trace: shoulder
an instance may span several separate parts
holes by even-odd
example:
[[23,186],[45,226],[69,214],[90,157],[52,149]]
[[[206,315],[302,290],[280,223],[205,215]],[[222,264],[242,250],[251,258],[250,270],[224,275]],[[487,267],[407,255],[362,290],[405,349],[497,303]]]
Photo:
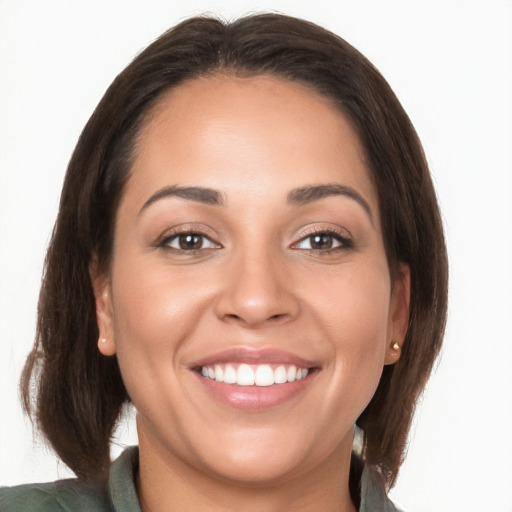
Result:
[[135,479],[138,467],[138,447],[130,447],[114,462],[110,470],[108,486],[104,489],[98,484],[77,479],[59,480],[54,482],[39,484],[29,484],[12,487],[0,487],[0,512],[141,512],[136,492]]
[[77,480],[64,480],[55,482],[40,484],[31,484],[0,488],[0,512],[69,512],[79,510],[85,512],[111,512],[111,507],[98,486]]
[[365,465],[363,471],[360,484],[361,494],[361,499],[360,512],[401,512],[389,498],[387,494],[385,481],[379,468],[375,466]]

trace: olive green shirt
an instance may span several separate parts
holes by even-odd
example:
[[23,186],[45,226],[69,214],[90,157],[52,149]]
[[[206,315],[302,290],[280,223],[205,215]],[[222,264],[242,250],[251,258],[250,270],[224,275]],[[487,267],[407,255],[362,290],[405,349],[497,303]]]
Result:
[[[135,485],[135,479],[138,469],[138,447],[132,447],[125,450],[112,466],[109,475],[108,487],[105,493],[96,485],[75,479],[61,480],[52,483],[32,484],[0,488],[0,512],[141,512]],[[370,468],[365,468],[362,473],[361,484],[361,503],[359,512],[400,512],[387,497],[383,480],[377,470]]]

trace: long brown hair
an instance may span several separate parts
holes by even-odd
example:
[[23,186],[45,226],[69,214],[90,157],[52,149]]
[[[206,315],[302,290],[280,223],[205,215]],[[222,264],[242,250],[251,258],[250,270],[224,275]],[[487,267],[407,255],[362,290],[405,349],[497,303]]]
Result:
[[277,14],[262,14],[227,23],[208,17],[191,18],[168,31],[135,58],[108,89],[83,131],[67,169],[57,219],[47,254],[39,304],[36,340],[22,375],[21,387],[26,411],[34,413],[39,426],[61,459],[81,478],[95,478],[105,473],[110,465],[110,440],[124,403],[129,400],[121,377],[116,357],[104,358],[97,349],[98,331],[89,269],[94,257],[99,268],[107,272],[112,250],[115,215],[130,169],[138,133],[145,117],[162,93],[189,79],[221,72],[241,76],[271,75],[304,84],[332,99],[357,132],[365,150],[367,165],[377,189],[386,251],[391,273],[396,274],[400,261],[409,265],[412,280],[409,327],[399,363],[385,367],[376,393],[357,422],[365,434],[364,458],[367,463],[378,465],[391,486],[402,461],[413,412],[441,346],[447,307],[447,258],[440,215],[426,160],[413,126],[387,82],[366,58],[341,38],[309,22]]

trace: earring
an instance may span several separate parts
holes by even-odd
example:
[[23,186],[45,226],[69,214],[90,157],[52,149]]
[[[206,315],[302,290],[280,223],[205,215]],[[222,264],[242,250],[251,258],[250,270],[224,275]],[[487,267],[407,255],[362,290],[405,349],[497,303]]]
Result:
[[392,348],[393,350],[398,351],[400,349],[400,345],[396,342],[390,341],[393,343]]
[[100,338],[100,342],[103,344],[107,343],[107,338]]

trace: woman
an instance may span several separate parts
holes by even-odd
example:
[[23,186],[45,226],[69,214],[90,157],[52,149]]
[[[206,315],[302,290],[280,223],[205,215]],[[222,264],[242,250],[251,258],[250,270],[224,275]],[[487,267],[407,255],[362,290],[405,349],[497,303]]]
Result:
[[[163,35],[136,58],[114,81],[83,131],[68,168],[58,217],[48,253],[40,301],[37,338],[22,379],[25,407],[30,411],[32,382],[37,381],[36,421],[60,457],[78,475],[78,480],[1,490],[2,510],[200,510],[396,510],[385,494],[397,476],[415,403],[424,386],[441,345],[446,311],[447,262],[441,222],[434,192],[419,140],[396,97],[374,67],[348,43],[311,23],[279,15],[257,15],[226,24],[212,18],[192,18]],[[123,405],[130,400],[136,407],[139,447],[128,450],[111,466],[108,445]],[[361,450],[353,452],[355,430],[362,439]]]

